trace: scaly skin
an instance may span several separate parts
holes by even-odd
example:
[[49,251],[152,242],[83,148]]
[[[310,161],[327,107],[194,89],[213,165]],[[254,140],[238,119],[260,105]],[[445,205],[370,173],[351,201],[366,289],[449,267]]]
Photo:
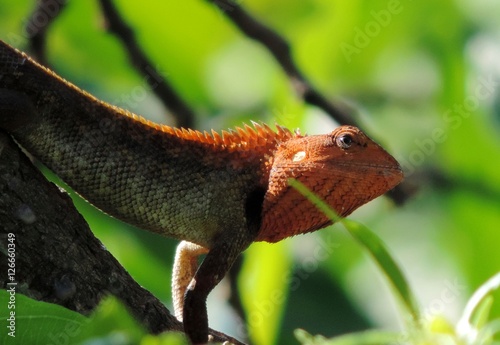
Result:
[[[326,135],[303,136],[280,127],[275,132],[265,125],[257,125],[219,134],[180,129],[155,124],[127,111],[102,102],[39,65],[28,57],[0,41],[0,127],[8,131],[25,149],[36,157],[91,203],[108,214],[143,229],[185,241],[178,248],[173,280],[174,302],[177,317],[184,320],[185,330],[193,343],[207,342],[208,325],[205,302],[207,295],[222,278],[239,254],[254,241],[276,242],[291,236],[320,229],[331,223],[316,207],[287,185],[289,177],[298,179],[325,200],[342,216],[346,216],[360,206],[391,189],[402,180],[402,172],[395,159],[355,127],[343,126]],[[207,252],[207,256],[196,271],[196,256]]]

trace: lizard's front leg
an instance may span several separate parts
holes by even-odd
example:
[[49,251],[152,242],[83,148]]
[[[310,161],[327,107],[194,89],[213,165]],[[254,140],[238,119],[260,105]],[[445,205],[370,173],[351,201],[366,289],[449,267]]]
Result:
[[187,241],[183,241],[177,246],[174,262],[172,277],[172,299],[174,310],[174,314],[178,320],[182,322],[183,316],[184,297],[188,286],[194,277],[198,266],[198,256],[208,253],[208,249],[199,245]]
[[[185,294],[184,301],[183,316],[184,330],[193,344],[205,344],[208,340],[208,321],[206,305],[206,299],[211,291],[222,279],[229,270],[234,262],[241,252],[247,248],[251,241],[245,233],[233,233],[232,236],[222,236],[210,250],[191,281],[188,286]],[[238,239],[238,234],[242,237]]]

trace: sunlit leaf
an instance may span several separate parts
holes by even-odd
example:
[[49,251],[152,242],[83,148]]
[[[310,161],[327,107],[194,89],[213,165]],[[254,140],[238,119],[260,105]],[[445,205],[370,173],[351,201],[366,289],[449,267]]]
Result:
[[363,225],[351,220],[339,217],[336,212],[312,192],[298,180],[289,180],[290,185],[296,189],[313,203],[333,221],[342,223],[349,232],[370,254],[380,267],[401,300],[411,318],[411,323],[417,323],[420,318],[420,313],[414,296],[405,277],[391,256],[378,236]]
[[[0,336],[0,343],[5,345],[14,344],[46,345],[47,344],[73,343],[75,337],[79,335],[84,327],[88,324],[89,319],[76,312],[67,309],[55,304],[47,303],[34,300],[19,293],[12,295],[5,290],[0,290],[0,317],[2,329]],[[15,306],[9,309],[9,305]]]

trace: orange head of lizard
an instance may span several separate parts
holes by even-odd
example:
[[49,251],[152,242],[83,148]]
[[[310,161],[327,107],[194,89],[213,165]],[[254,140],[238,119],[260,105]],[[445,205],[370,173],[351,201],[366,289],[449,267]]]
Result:
[[287,183],[290,178],[297,179],[324,200],[341,216],[346,216],[362,205],[383,194],[401,182],[403,174],[399,164],[394,158],[357,128],[350,126],[343,126],[326,135],[300,136],[284,141],[277,147],[270,171],[268,189],[265,195],[262,214],[262,221],[257,241],[276,242],[287,237],[317,230],[331,224],[330,220],[308,200]]

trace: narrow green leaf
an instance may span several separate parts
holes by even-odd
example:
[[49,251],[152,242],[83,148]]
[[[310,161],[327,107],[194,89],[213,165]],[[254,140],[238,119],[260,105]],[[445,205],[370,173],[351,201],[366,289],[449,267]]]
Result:
[[400,297],[415,323],[420,319],[420,315],[416,300],[406,279],[398,266],[387,250],[381,239],[373,232],[363,225],[354,221],[346,219],[339,220],[355,239],[365,247],[385,274],[391,284]]
[[296,189],[314,204],[334,222],[340,222],[357,241],[369,252],[386,276],[408,312],[411,318],[411,326],[417,325],[417,323],[420,318],[420,313],[414,296],[405,277],[387,250],[381,239],[374,233],[365,226],[354,221],[339,217],[333,209],[300,182],[294,179],[290,179],[289,184]]
[[478,329],[484,325],[487,321],[493,300],[490,295],[492,292],[500,287],[500,271],[492,277],[477,289],[467,303],[461,318],[457,324],[457,333],[462,337],[471,341],[476,338]]
[[480,302],[476,308],[476,309],[471,318],[471,324],[477,328],[478,329],[479,329],[486,325],[488,321],[491,309],[494,299],[492,296],[488,295]]

